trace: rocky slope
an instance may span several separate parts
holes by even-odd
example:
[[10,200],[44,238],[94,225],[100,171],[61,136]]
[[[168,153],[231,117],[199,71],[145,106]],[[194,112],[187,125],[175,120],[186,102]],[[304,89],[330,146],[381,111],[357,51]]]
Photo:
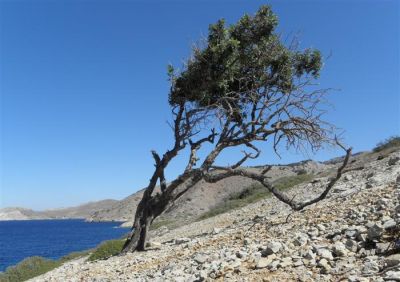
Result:
[[103,210],[109,208],[119,201],[115,200],[101,200],[103,201],[91,202],[81,205],[74,207],[57,209],[41,211],[34,211],[34,210],[15,207],[16,208],[6,208],[0,209],[0,220],[25,220],[48,219],[56,219],[79,218],[84,219],[88,217],[95,212],[99,210]]
[[[384,156],[373,154],[355,157],[347,171],[326,199],[299,212],[291,213],[288,207],[272,197],[263,200],[240,209],[198,222],[191,223],[173,230],[159,230],[154,232],[149,244],[150,250],[146,252],[129,254],[91,263],[84,258],[72,261],[52,271],[32,280],[34,281],[288,281],[400,281],[400,151],[396,151]],[[329,178],[322,175],[310,183],[300,185],[287,192],[298,200],[309,198],[321,192]]]

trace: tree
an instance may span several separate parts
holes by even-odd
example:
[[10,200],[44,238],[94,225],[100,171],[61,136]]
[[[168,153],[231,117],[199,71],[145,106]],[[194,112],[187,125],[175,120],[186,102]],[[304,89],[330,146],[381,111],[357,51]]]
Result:
[[[227,26],[222,19],[209,27],[208,37],[202,46],[196,46],[182,70],[178,71],[169,65],[168,72],[171,84],[169,99],[173,117],[171,125],[174,135],[174,146],[161,156],[152,150],[156,168],[137,208],[132,229],[122,252],[139,251],[144,250],[149,227],[154,219],[162,213],[166,208],[200,181],[215,182],[234,175],[240,175],[254,179],[266,187],[272,194],[295,210],[299,210],[324,198],[341,175],[348,162],[352,150],[344,148],[333,136],[334,129],[330,124],[322,120],[324,99],[328,89],[316,89],[315,82],[319,76],[322,65],[322,57],[319,51],[315,49],[298,50],[296,44],[285,45],[275,31],[278,21],[269,6],[262,6],[254,16],[245,15],[235,24]],[[336,141],[347,152],[343,164],[338,170],[336,177],[332,178],[323,193],[314,199],[304,202],[295,202],[270,184],[266,175],[271,166],[267,166],[261,173],[250,172],[240,167],[246,160],[257,158],[262,151],[258,148],[268,141],[272,142],[272,151],[277,152],[280,144],[296,148],[307,147],[313,150],[318,150],[325,144]],[[189,150],[187,165],[182,174],[168,184],[163,173],[170,161],[185,149]],[[223,151],[233,147],[244,147],[243,155],[233,166],[223,167],[214,165],[216,159]],[[205,143],[213,144],[203,160],[196,155]],[[155,193],[155,188],[159,182],[161,192]]]

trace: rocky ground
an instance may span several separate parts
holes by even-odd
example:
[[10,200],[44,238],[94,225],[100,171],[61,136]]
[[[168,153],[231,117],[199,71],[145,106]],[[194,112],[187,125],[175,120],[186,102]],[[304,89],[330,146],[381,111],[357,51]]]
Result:
[[[291,213],[288,207],[273,198],[269,198],[237,210],[172,230],[161,229],[151,238],[149,251],[114,257],[107,260],[86,263],[86,257],[72,261],[31,281],[229,281],[400,281],[400,173],[400,152],[397,151],[377,160],[376,156],[363,162],[354,162],[350,165],[354,170],[347,171],[331,192],[328,198],[299,212]],[[297,200],[308,198],[321,191],[328,180],[325,176],[306,184],[301,185],[290,191]]]

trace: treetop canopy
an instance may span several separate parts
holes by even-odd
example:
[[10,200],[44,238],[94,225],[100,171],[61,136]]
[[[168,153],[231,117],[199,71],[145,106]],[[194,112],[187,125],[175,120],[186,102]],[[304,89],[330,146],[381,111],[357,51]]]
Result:
[[176,73],[173,67],[169,65],[168,72],[172,84],[169,96],[169,102],[172,106],[187,102],[193,102],[200,107],[218,106],[234,108],[241,111],[254,95],[265,95],[272,91],[285,94],[295,90],[296,85],[293,81],[305,75],[317,78],[322,66],[321,53],[315,49],[308,49],[301,51],[296,50],[283,44],[275,30],[278,23],[278,19],[269,6],[262,6],[254,16],[245,15],[235,24],[227,26],[224,19],[220,19],[216,23],[209,26],[209,33],[204,47],[195,47],[183,70]]

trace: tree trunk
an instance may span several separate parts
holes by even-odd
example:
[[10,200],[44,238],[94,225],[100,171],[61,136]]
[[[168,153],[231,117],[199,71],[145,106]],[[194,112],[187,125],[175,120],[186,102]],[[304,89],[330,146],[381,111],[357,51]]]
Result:
[[135,219],[130,233],[124,245],[122,253],[126,253],[136,251],[144,251],[145,249],[146,241],[149,227],[154,217],[152,214],[150,204],[149,206],[150,199],[141,198],[142,199],[137,208],[135,215]]
[[125,253],[137,251],[144,251],[146,246],[147,241],[149,228],[154,219],[162,213],[166,208],[169,202],[166,197],[161,196],[157,195],[152,197],[146,197],[142,198],[136,210],[134,223],[130,233],[127,239],[123,248],[122,253]]

